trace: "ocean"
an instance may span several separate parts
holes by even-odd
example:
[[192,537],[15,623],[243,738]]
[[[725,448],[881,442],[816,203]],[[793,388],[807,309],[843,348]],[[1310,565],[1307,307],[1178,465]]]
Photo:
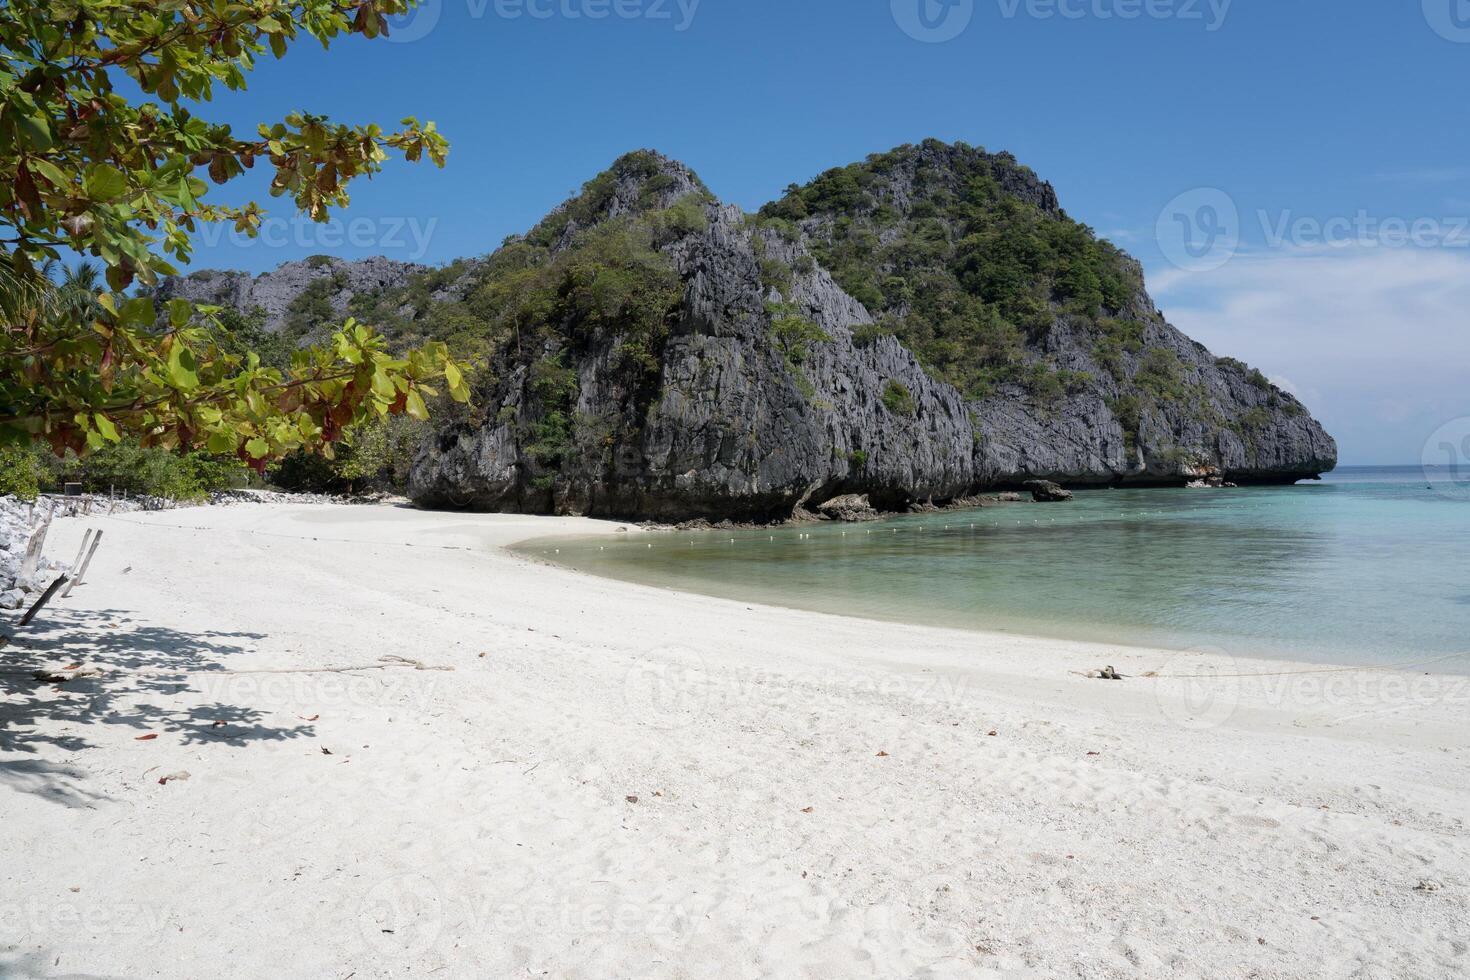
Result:
[[598,575],[736,599],[884,620],[1173,649],[1209,649],[1227,654],[1348,664],[1406,664],[1463,652],[1433,669],[1470,673],[1470,484],[1416,467],[1345,467],[1320,481],[1292,486],[1210,490],[1156,489],[1081,491],[1069,505],[1024,503],[895,518],[881,523],[715,532],[693,532],[531,541],[523,552]]

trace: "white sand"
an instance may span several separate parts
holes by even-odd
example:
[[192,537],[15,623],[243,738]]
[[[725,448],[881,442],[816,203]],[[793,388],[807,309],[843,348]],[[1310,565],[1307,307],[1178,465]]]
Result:
[[[883,624],[698,597],[591,578],[520,560],[497,547],[543,533],[616,533],[591,521],[423,514],[399,508],[268,507],[193,510],[92,520],[107,533],[87,583],[27,631],[0,654],[5,671],[74,663],[147,669],[50,688],[11,672],[0,679],[0,975],[32,977],[899,977],[914,976],[1400,978],[1470,976],[1470,682],[1456,677],[1354,672],[1239,681],[1152,680],[1136,674],[1281,671],[1286,665]],[[393,669],[350,674],[221,672],[373,664],[390,654],[454,671]],[[70,559],[85,525],[75,520],[54,527],[47,552]],[[1107,664],[1135,677],[1109,683],[1073,674]]]

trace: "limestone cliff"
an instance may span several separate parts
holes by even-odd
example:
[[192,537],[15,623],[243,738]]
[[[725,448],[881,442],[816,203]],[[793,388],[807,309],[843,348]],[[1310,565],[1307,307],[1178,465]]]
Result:
[[1310,479],[1335,466],[1336,445],[1298,401],[1240,362],[1216,357],[1165,322],[1148,296],[1138,264],[1066,216],[1050,187],[1007,155],[929,141],[830,172],[753,215],[719,203],[688,168],[647,150],[625,156],[532,230],[486,257],[427,271],[387,264],[292,264],[270,281],[187,287],[182,294],[245,307],[262,295],[269,323],[310,336],[299,315],[303,291],[314,287],[319,311],[358,314],[404,342],[440,337],[474,361],[479,375],[474,408],[442,420],[413,467],[410,493],[423,506],[677,519],[776,520],[844,494],[864,494],[885,510],[954,499],[1039,478],[1070,485],[1180,484],[1207,474],[1242,483]]

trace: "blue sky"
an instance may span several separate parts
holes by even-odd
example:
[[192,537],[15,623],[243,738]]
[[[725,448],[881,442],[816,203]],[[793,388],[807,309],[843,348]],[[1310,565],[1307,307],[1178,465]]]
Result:
[[[264,270],[311,253],[439,261],[491,251],[507,234],[524,230],[623,151],[654,147],[691,165],[721,198],[751,209],[826,168],[929,136],[1010,151],[1055,185],[1067,210],[1139,257],[1169,319],[1218,352],[1242,357],[1298,392],[1341,440],[1344,463],[1413,462],[1436,427],[1470,413],[1464,378],[1470,353],[1470,134],[1465,85],[1470,76],[1470,0],[605,0],[431,0],[389,40],[299,44],[283,62],[262,62],[247,93],[227,93],[207,112],[246,128],[302,108],[347,121],[395,122],[407,114],[435,120],[454,144],[446,170],[399,164],[353,190],[353,206],[332,230],[279,224],[268,243],[220,238],[200,245],[193,266]],[[290,218],[283,201],[269,201],[273,216]]]

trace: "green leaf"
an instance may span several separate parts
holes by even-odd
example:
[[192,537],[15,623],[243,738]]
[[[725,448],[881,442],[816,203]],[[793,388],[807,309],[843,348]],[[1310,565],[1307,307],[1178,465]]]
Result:
[[269,443],[264,439],[257,437],[247,441],[245,448],[247,453],[254,459],[261,459],[269,455],[270,449]]
[[173,328],[178,328],[187,324],[192,316],[193,308],[189,301],[182,298],[175,298],[168,301],[167,308],[170,324]]
[[57,188],[63,189],[72,187],[72,182],[61,168],[45,158],[33,157],[28,160],[28,165],[32,171],[39,173]]
[[429,413],[423,399],[416,390],[410,390],[406,397],[406,410],[410,416],[421,421],[428,421]]
[[88,197],[100,201],[110,201],[123,195],[127,189],[127,179],[123,172],[106,163],[93,163],[86,168],[83,185]]
[[235,451],[237,444],[237,440],[230,432],[218,431],[209,436],[206,446],[210,453],[221,455],[229,454]]
[[460,369],[452,361],[446,363],[444,371],[445,379],[451,390],[457,389],[461,386],[463,379]]
[[33,149],[44,152],[51,149],[54,144],[49,123],[46,117],[42,113],[27,114],[22,112],[17,114],[16,122],[19,130]]
[[198,386],[197,365],[192,351],[182,344],[175,344],[169,354],[168,361],[169,378],[177,388],[190,391]]
[[94,413],[93,419],[96,425],[97,429],[106,440],[110,442],[116,443],[120,441],[120,436],[113,422],[106,416],[100,413]]
[[123,306],[120,313],[120,318],[124,326],[151,326],[155,320],[155,310],[152,300],[145,296],[137,296],[128,300]]
[[397,390],[392,378],[389,373],[381,368],[374,372],[371,383],[372,391],[378,396],[389,399],[396,398]]

